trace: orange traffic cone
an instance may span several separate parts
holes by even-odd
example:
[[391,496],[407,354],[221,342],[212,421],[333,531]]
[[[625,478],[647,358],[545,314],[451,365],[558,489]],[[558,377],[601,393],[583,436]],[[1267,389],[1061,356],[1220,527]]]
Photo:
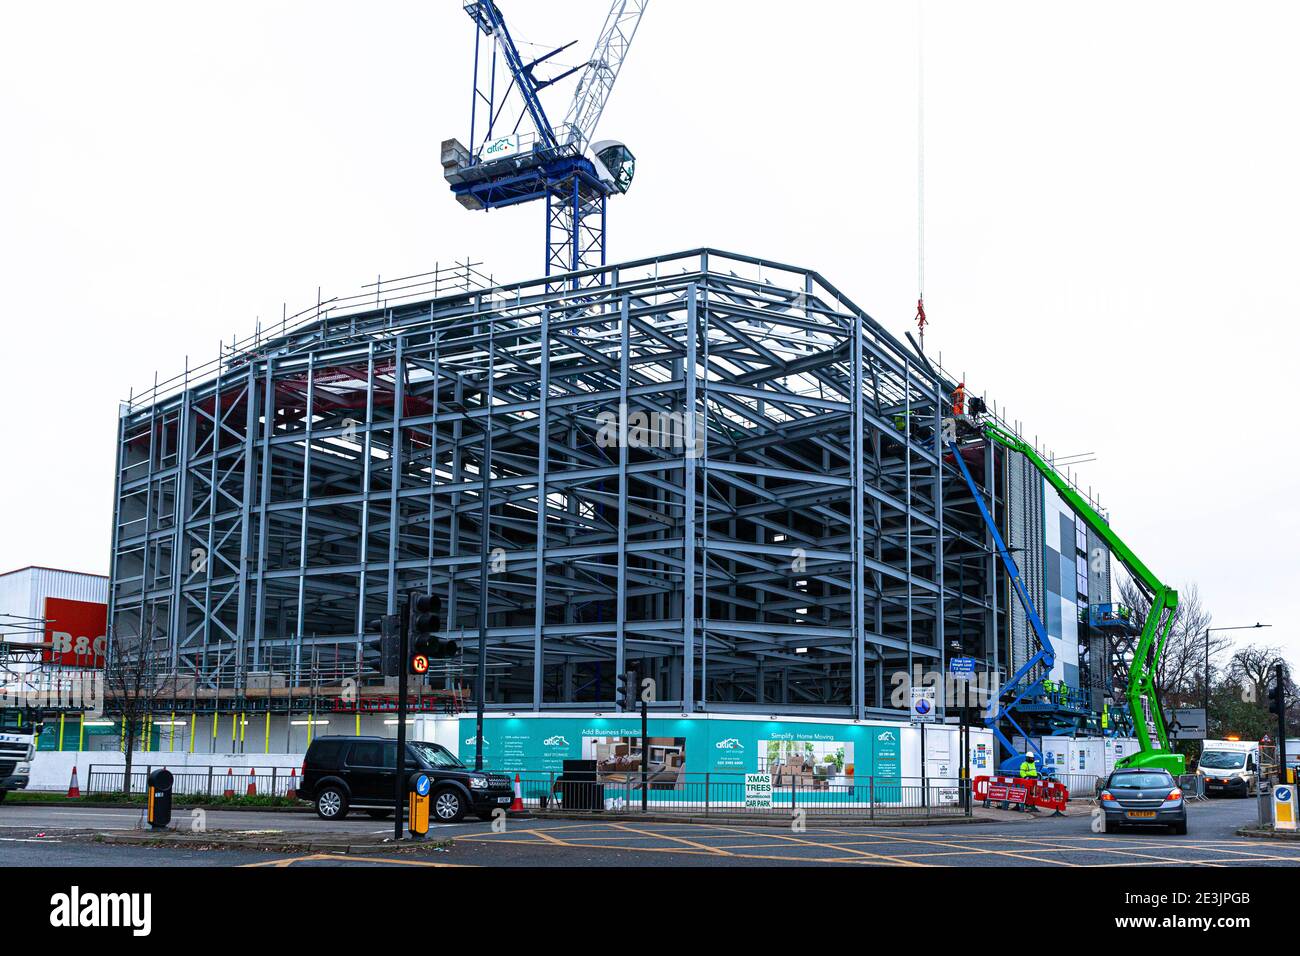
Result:
[[247,786],[246,795],[249,796],[257,796],[256,772],[255,768],[251,768],[249,782]]
[[226,788],[224,791],[223,796],[229,798],[234,798],[233,781],[233,769],[228,767],[228,778]]
[[72,769],[71,777],[69,787],[67,793],[67,798],[80,798],[80,794],[77,770],[75,764]]
[[291,778],[286,793],[286,798],[291,799],[297,799],[296,786],[298,777],[298,773],[296,772]]
[[516,773],[514,785],[514,799],[509,809],[512,812],[521,812],[526,810],[522,798],[520,774]]

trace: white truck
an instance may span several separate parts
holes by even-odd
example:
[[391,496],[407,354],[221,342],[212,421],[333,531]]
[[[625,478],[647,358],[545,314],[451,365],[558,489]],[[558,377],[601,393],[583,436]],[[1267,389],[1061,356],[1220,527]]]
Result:
[[0,712],[0,803],[9,791],[24,789],[28,786],[31,763],[34,758],[37,738],[40,732],[40,726],[29,712],[21,708],[2,708]]
[[1247,796],[1257,792],[1260,756],[1259,743],[1255,741],[1227,740],[1204,740],[1197,771],[1205,780],[1205,794],[1220,793]]

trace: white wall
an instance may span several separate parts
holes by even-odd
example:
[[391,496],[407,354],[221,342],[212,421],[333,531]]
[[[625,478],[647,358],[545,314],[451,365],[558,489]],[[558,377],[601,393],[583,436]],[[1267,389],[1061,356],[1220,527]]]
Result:
[[[270,724],[270,744],[268,749],[265,716],[247,716],[241,753],[239,740],[231,750],[231,714],[219,715],[217,738],[213,741],[210,716],[197,720],[193,754],[189,752],[189,722],[176,726],[174,743],[164,730],[161,749],[148,752],[137,750],[132,762],[136,767],[161,766],[174,770],[190,767],[214,767],[219,770],[257,767],[259,776],[266,767],[300,767],[308,744],[308,726],[294,722],[306,721],[307,717],[272,716]],[[103,734],[96,742],[109,749],[79,751],[38,751],[32,769],[31,789],[66,791],[74,764],[78,767],[84,787],[89,765],[122,765],[125,759],[117,747],[119,737]],[[456,753],[458,721],[455,717],[420,715],[410,719],[408,739],[438,742]],[[358,721],[350,713],[325,716],[328,723],[312,721],[312,736],[336,735],[357,736]],[[384,715],[362,715],[359,723],[361,736],[396,737],[395,717]],[[76,724],[69,723],[65,731],[65,743],[75,747],[77,738]],[[238,732],[238,716],[234,723]]]

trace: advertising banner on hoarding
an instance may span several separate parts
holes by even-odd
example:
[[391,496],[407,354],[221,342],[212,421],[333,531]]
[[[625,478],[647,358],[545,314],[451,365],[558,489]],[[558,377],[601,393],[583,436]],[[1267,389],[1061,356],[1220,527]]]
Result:
[[[796,790],[814,801],[817,794],[841,794],[874,778],[879,801],[899,800],[901,792],[895,781],[902,775],[901,726],[797,721],[651,717],[648,723],[648,739],[642,744],[639,716],[631,714],[610,717],[494,717],[484,721],[484,768],[496,771],[562,773],[564,760],[593,760],[606,779],[636,778],[645,760],[652,791],[664,792],[685,789],[687,782],[700,783],[707,772],[715,783],[733,781],[739,795],[749,776],[759,774],[769,776],[773,792]],[[459,757],[468,764],[474,762],[476,739],[474,718],[468,717],[459,721]]]

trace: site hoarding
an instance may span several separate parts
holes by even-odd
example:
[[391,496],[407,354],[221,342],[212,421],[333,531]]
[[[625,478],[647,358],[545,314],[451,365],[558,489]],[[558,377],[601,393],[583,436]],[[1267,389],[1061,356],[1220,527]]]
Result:
[[[874,787],[876,802],[897,802],[900,798],[902,728],[899,724],[827,723],[786,720],[711,719],[707,717],[650,717],[647,742],[642,747],[640,717],[631,713],[617,716],[487,717],[484,726],[484,768],[494,771],[561,774],[566,760],[593,760],[604,777],[618,779],[640,773],[642,754],[646,755],[646,772],[654,777],[662,800],[687,785],[702,786],[706,772],[714,785],[734,784],[742,793],[747,774],[770,774],[773,792],[799,790],[801,802],[844,797],[850,790]],[[472,716],[459,720],[458,756],[472,765],[476,749],[476,724]]]

